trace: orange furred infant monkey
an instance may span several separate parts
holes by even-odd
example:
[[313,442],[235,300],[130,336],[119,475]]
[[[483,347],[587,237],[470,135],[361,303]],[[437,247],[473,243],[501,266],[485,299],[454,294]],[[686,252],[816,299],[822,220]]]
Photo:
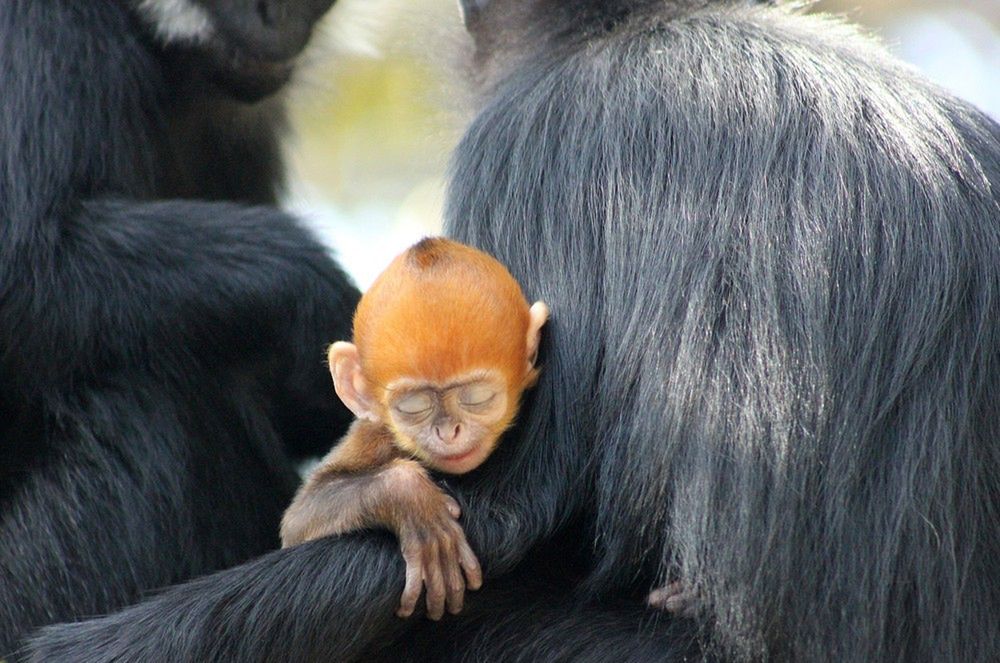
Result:
[[459,505],[432,481],[425,467],[449,474],[465,474],[482,464],[494,449],[499,438],[514,420],[523,391],[534,384],[541,329],[548,317],[548,307],[540,301],[529,306],[517,282],[500,262],[476,249],[442,238],[427,238],[397,257],[363,296],[354,315],[354,343],[334,342],[329,351],[329,365],[337,394],[357,418],[346,435],[309,476],[284,515],[280,534],[285,547],[328,535],[370,527],[384,527],[396,533],[406,565],[405,585],[397,614],[404,617],[411,615],[425,585],[428,616],[434,619],[461,611],[466,586],[476,590],[481,584],[481,568],[458,523]]

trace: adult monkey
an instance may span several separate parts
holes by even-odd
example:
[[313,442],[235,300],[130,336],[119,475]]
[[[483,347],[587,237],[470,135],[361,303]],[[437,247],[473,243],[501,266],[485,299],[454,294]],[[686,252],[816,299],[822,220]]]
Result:
[[0,5],[0,378],[0,659],[38,625],[116,610],[153,589],[243,561],[277,546],[276,526],[297,481],[286,455],[322,450],[347,422],[347,413],[334,404],[321,361],[325,343],[347,332],[357,293],[322,249],[295,221],[272,208],[192,200],[274,204],[281,177],[277,133],[283,123],[280,100],[270,97],[286,81],[315,21],[333,0],[202,1],[172,0],[10,0]]
[[[521,412],[521,425],[477,475],[452,484],[463,507],[463,525],[488,577],[457,621],[431,627],[391,617],[403,570],[390,541],[373,535],[314,542],[181,587],[106,620],[49,629],[35,641],[37,660],[105,661],[167,650],[186,660],[209,654],[249,660],[352,660],[406,627],[419,631],[397,642],[410,660],[672,660],[680,622],[663,617],[640,632],[641,615],[608,605],[611,596],[642,598],[675,573],[700,592],[713,639],[729,657],[781,660],[996,660],[1000,654],[1000,429],[1000,276],[1000,127],[976,110],[927,83],[850,29],[833,21],[748,2],[492,0],[465,4],[483,85],[483,107],[457,151],[448,213],[453,234],[498,256],[533,296],[551,303],[554,320],[543,341],[543,377]],[[555,572],[527,581],[528,570],[576,544],[585,581]],[[577,587],[594,590],[596,605],[555,595]]]

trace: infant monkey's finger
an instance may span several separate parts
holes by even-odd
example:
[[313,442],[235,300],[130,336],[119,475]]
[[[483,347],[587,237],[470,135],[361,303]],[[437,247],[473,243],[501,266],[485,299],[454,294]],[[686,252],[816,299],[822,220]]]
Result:
[[461,516],[461,509],[458,503],[455,499],[450,496],[444,496],[444,501],[447,509],[452,518],[457,519]]
[[406,568],[404,589],[401,596],[400,605],[396,613],[398,617],[406,618],[412,615],[415,609],[423,587],[423,572],[420,562],[420,558],[417,554],[414,559],[406,558]]
[[427,617],[435,621],[440,620],[444,613],[446,596],[445,583],[441,568],[439,548],[436,544],[426,547],[423,559],[426,590]]
[[463,575],[458,547],[456,542],[451,542],[446,546],[442,547],[441,557],[448,594],[447,601],[448,613],[453,614],[459,614],[464,607],[464,595],[466,584]]
[[482,572],[481,567],[476,556],[464,538],[458,544],[459,561],[466,578],[468,588],[472,590],[477,590],[481,588],[482,584]]

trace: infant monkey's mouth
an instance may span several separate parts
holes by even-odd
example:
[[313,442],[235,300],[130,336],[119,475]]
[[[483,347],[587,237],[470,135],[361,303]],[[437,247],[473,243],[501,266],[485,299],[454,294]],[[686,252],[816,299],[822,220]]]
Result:
[[455,462],[463,460],[468,458],[472,456],[476,449],[470,449],[470,450],[456,454],[452,455],[443,455],[439,457],[442,459],[451,462]]
[[460,452],[449,455],[435,454],[432,461],[438,470],[448,473],[459,474],[463,474],[472,470],[479,466],[485,460],[481,456],[479,446],[474,446],[473,448]]

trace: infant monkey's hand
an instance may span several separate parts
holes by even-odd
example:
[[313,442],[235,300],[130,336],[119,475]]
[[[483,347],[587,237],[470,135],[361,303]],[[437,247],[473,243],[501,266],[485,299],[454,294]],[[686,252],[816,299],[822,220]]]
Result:
[[400,524],[397,534],[406,566],[406,579],[397,615],[404,618],[412,614],[418,602],[422,588],[426,586],[427,616],[433,620],[441,619],[446,606],[449,613],[456,614],[462,610],[466,586],[473,590],[479,589],[482,583],[481,569],[478,560],[467,542],[464,531],[457,521],[461,513],[459,505],[454,499],[437,489],[436,494],[427,496],[419,517],[407,518]]

